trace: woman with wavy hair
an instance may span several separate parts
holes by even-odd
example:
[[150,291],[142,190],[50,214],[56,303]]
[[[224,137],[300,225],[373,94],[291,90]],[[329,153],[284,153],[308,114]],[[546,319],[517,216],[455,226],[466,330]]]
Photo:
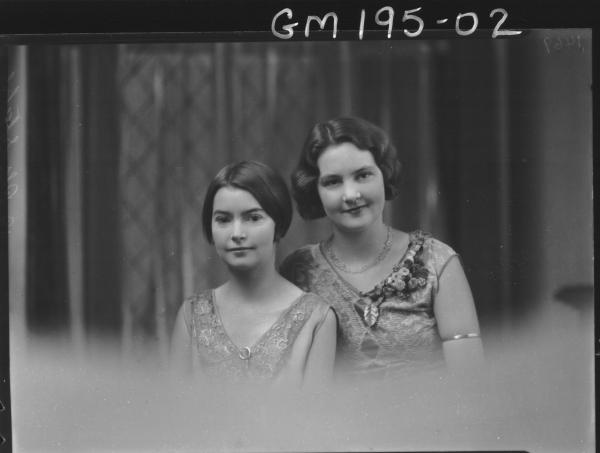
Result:
[[281,274],[302,289],[319,294],[333,307],[338,319],[337,360],[344,374],[368,376],[390,376],[407,375],[446,363],[453,370],[468,368],[482,356],[479,326],[472,294],[457,254],[451,247],[421,231],[406,232],[395,229],[383,222],[384,203],[397,195],[401,165],[396,150],[383,130],[361,118],[337,118],[314,125],[305,141],[296,170],[292,176],[292,188],[300,216],[308,220],[326,217],[331,225],[332,234],[321,242],[302,247],[288,256],[281,267]]

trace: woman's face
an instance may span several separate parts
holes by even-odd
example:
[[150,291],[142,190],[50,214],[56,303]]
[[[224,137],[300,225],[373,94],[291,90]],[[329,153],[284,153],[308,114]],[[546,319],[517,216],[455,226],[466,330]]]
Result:
[[340,229],[348,231],[357,231],[367,228],[382,217],[385,201],[385,193],[383,176],[370,151],[358,149],[353,143],[344,143],[337,145],[333,145],[325,149],[316,161],[319,169],[318,190],[324,210],[329,219]]
[[274,263],[275,252],[274,248],[275,222],[263,209],[253,195],[244,190],[228,186],[220,189],[216,192],[213,203],[212,226],[213,241],[217,252],[229,268],[240,269],[252,269],[258,266],[272,264]]

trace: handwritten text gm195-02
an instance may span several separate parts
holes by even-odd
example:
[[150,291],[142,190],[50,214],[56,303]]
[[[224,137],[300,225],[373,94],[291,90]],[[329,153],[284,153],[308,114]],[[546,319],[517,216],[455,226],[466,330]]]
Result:
[[[275,14],[271,23],[271,30],[274,36],[280,39],[292,39],[295,34],[295,28],[301,25],[299,21],[292,22],[294,15],[291,8],[284,8]],[[426,24],[419,14],[423,7],[413,9],[403,11],[401,22],[406,28],[401,29],[404,35],[410,38],[416,38],[421,34]],[[337,37],[338,27],[338,15],[334,12],[328,12],[321,17],[316,15],[307,15],[304,24],[304,37],[309,39],[312,25],[316,23],[319,29],[324,30],[330,23],[333,40]],[[475,32],[479,24],[478,15],[474,12],[458,13],[454,19],[454,29],[458,36],[467,36]],[[396,16],[394,9],[389,6],[385,6],[376,11],[374,15],[374,21],[377,26],[382,27],[386,30],[388,39],[392,38]],[[489,13],[489,18],[497,20],[492,32],[492,38],[503,36],[513,36],[523,33],[517,30],[508,30],[502,28],[508,17],[507,11],[501,8],[496,8]],[[365,28],[366,10],[362,9],[356,23],[357,27],[358,38],[362,40]],[[448,23],[449,18],[440,18],[435,21],[436,26]],[[433,28],[433,23],[427,25]]]

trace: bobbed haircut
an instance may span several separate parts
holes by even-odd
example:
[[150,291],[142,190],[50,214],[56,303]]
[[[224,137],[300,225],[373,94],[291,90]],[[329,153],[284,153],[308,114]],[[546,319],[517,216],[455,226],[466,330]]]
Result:
[[202,223],[204,235],[209,243],[213,244],[212,227],[212,219],[215,194],[223,187],[231,187],[247,191],[255,198],[262,208],[275,221],[275,236],[273,240],[277,241],[285,235],[290,225],[293,213],[291,197],[284,179],[267,165],[256,161],[246,160],[227,165],[219,171],[209,185],[205,195],[202,212]]
[[379,127],[361,118],[353,117],[340,117],[317,123],[309,133],[304,143],[298,164],[291,177],[292,192],[301,217],[308,220],[320,218],[326,216],[318,191],[318,180],[320,175],[317,163],[319,157],[328,147],[345,143],[353,143],[358,149],[370,151],[376,164],[383,175],[385,194],[385,199],[390,200],[396,197],[398,193],[399,178],[402,165],[398,158],[396,149],[390,142],[388,135]]

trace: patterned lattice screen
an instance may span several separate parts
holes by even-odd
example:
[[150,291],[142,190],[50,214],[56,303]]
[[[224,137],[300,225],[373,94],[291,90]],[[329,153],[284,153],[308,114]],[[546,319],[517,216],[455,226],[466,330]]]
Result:
[[122,46],[119,51],[118,76],[121,93],[121,153],[120,168],[121,220],[123,251],[123,343],[125,352],[134,352],[149,344],[157,345],[165,357],[168,339],[176,312],[183,298],[192,292],[219,284],[225,276],[223,268],[202,236],[201,207],[204,191],[210,180],[223,165],[234,160],[253,158],[271,164],[286,176],[291,172],[305,134],[315,118],[314,99],[318,95],[313,88],[316,63],[310,53],[300,46],[281,47],[253,44],[226,44],[221,43],[168,46]]

